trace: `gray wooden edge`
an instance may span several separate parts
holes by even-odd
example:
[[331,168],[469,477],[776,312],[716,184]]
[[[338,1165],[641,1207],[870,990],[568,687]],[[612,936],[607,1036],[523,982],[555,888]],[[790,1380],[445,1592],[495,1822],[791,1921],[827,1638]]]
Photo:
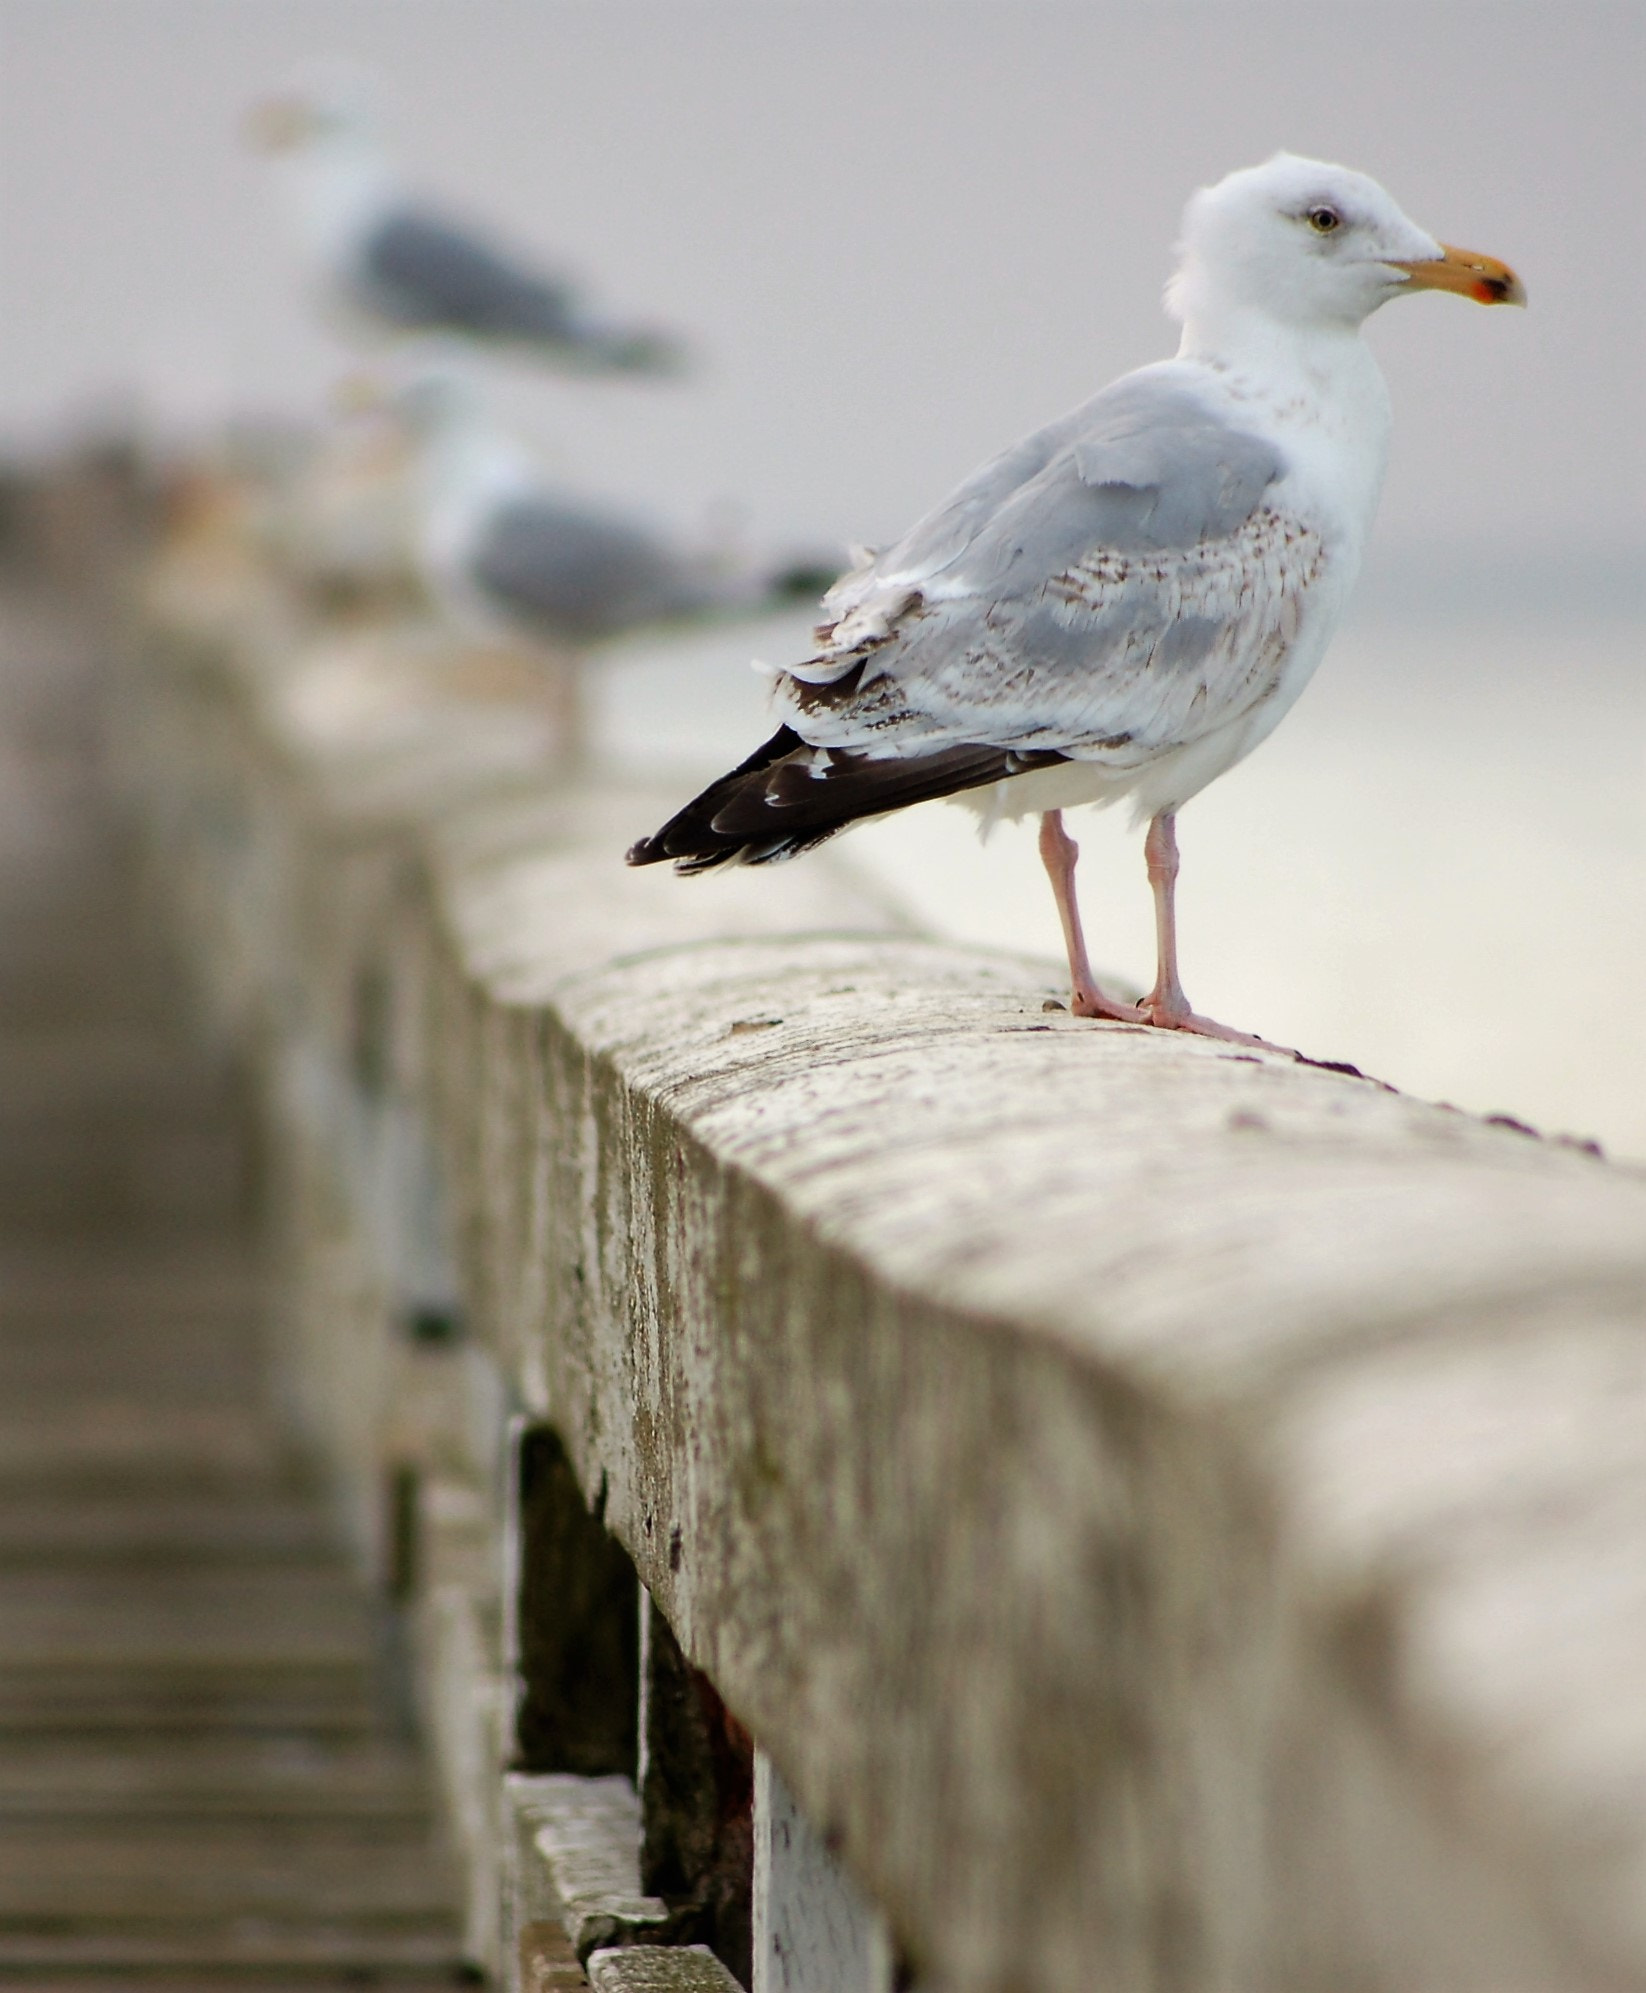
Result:
[[639,1800],[632,1781],[620,1776],[589,1778],[566,1774],[512,1775],[507,1780],[507,1796],[515,1833],[542,1865],[552,1908],[579,1958],[587,1961],[593,1951],[656,1936],[670,1916],[666,1904],[643,1891],[638,1871],[642,1827]]
[[[622,869],[621,846],[656,817],[657,788],[533,786],[496,715],[387,662],[365,726],[319,664],[298,720],[281,668],[225,659],[250,769],[281,767],[312,956],[299,966],[321,1011],[368,953],[399,994],[402,1076],[437,1124],[460,1214],[464,1280],[480,1324],[531,1409],[554,1422],[675,1628],[941,1987],[1579,1988],[1646,1984],[1646,1182],[1583,1153],[1290,1061],[1046,1012],[1047,971],[894,933],[825,855],[782,870],[692,882]],[[371,839],[400,855],[348,919],[317,917]]]
[[642,1946],[594,1951],[588,1962],[589,1982],[595,1993],[739,1993],[738,1982],[705,1946]]

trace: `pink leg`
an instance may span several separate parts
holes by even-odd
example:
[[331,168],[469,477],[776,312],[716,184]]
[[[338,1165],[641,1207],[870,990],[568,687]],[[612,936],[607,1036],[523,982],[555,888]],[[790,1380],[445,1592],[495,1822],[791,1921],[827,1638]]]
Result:
[[544,657],[543,680],[555,736],[555,759],[570,764],[583,763],[588,753],[588,732],[585,691],[586,655],[574,649],[558,650]]
[[1250,1045],[1262,1045],[1265,1041],[1200,1016],[1190,1009],[1179,978],[1175,924],[1175,886],[1180,864],[1175,834],[1175,812],[1163,812],[1151,821],[1145,843],[1146,866],[1156,905],[1157,945],[1157,974],[1154,987],[1140,1008],[1154,1026]]
[[1145,1021],[1140,1010],[1107,996],[1098,986],[1087,957],[1074,885],[1078,846],[1064,830],[1060,810],[1042,814],[1039,841],[1040,854],[1052,884],[1065,939],[1072,985],[1071,1009],[1076,1016],[1134,1022]]

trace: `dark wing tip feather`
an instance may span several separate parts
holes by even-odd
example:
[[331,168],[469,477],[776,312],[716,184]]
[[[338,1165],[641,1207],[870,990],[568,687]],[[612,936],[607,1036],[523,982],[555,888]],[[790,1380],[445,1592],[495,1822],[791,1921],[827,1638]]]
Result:
[[[559,343],[568,344],[591,367],[599,370],[674,379],[692,373],[694,362],[691,346],[685,339],[663,328],[601,326],[573,331],[569,339],[563,334]],[[551,353],[556,342],[552,339],[548,343]]]
[[981,786],[1065,759],[1057,752],[965,743],[910,758],[878,757],[836,749],[823,751],[826,757],[786,726],[745,761],[690,802],[654,835],[640,840],[627,852],[627,862],[636,867],[673,859],[677,871],[687,875],[734,863],[757,865],[779,862],[814,848],[854,821]]
[[764,862],[743,854],[753,840],[745,833],[726,833],[715,821],[727,805],[739,799],[746,787],[797,751],[811,753],[803,741],[785,726],[744,761],[692,800],[653,836],[639,840],[626,855],[627,864],[640,866],[672,859],[683,874],[707,870],[728,862]]
[[679,335],[645,326],[633,331],[610,333],[602,343],[606,365],[616,373],[643,373],[676,379],[691,372],[691,346]]

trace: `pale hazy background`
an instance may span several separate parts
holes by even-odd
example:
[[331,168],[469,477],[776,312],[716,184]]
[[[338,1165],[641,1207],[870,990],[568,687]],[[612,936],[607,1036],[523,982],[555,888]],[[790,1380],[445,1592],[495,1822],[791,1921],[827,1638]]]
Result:
[[319,62],[377,82],[386,131],[415,179],[591,274],[605,297],[679,321],[697,334],[708,369],[690,388],[548,389],[535,398],[568,466],[686,512],[713,494],[736,496],[771,527],[874,538],[893,531],[982,454],[1169,346],[1158,302],[1181,203],[1193,186],[1283,145],[1364,166],[1437,234],[1506,256],[1529,282],[1532,312],[1490,317],[1434,296],[1385,314],[1374,335],[1393,382],[1401,427],[1380,532],[1386,552],[1443,540],[1620,555],[1641,524],[1641,397],[1635,378],[1646,293],[1645,7],[1489,5],[909,5],[555,4],[540,0],[0,0],[0,434],[27,433],[133,379],[181,414],[316,402],[336,355],[292,291],[292,263],[255,161],[234,142],[246,102]]
[[[1396,454],[1360,604],[1319,681],[1271,744],[1184,816],[1184,973],[1200,1008],[1471,1106],[1509,1109],[1646,1153],[1646,674],[1638,581],[1642,528],[1646,9],[1638,5],[1102,5],[556,4],[517,0],[0,0],[0,446],[32,447],[121,406],[161,429],[201,432],[231,411],[317,413],[340,356],[296,291],[288,242],[235,128],[247,101],[321,63],[372,81],[386,132],[415,182],[589,275],[603,301],[687,327],[706,363],[690,383],[588,387],[511,372],[501,402],[565,475],[690,525],[732,501],[757,539],[812,544],[892,535],[984,455],[1172,343],[1158,304],[1180,205],[1193,186],[1283,145],[1365,167],[1436,234],[1510,259],[1529,285],[1529,312],[1484,312],[1449,297],[1398,302],[1371,329],[1397,404]],[[1052,950],[1052,906],[1025,839],[1001,837],[980,857],[959,814],[931,808],[842,846],[953,932]],[[800,642],[794,624],[621,663],[610,674],[611,737],[636,753],[702,766],[744,753],[762,722],[746,655]],[[1095,952],[1146,978],[1149,918],[1136,843],[1107,819],[1083,833]]]

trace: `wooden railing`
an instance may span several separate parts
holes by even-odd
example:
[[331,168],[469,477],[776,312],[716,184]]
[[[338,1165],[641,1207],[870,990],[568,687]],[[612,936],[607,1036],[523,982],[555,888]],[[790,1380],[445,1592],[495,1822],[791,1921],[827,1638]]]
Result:
[[621,852],[678,794],[544,771],[544,713],[530,685],[387,623],[317,629],[253,563],[213,575],[173,560],[153,576],[115,730],[149,841],[155,901],[195,963],[209,1025],[243,1050],[262,1105],[280,1323],[278,1372],[330,1467],[354,1538],[396,1602],[469,1879],[473,1955],[511,1984],[570,1986],[574,1949],[600,1986],[724,1986],[727,1967],[763,1993],[1081,1993],[1132,1988],[1532,1993],[1646,1986],[1646,1178],[1584,1153],[1281,1057],[1069,1018],[1043,968],[902,932],[826,853],[783,872],[693,881],[623,870]]

